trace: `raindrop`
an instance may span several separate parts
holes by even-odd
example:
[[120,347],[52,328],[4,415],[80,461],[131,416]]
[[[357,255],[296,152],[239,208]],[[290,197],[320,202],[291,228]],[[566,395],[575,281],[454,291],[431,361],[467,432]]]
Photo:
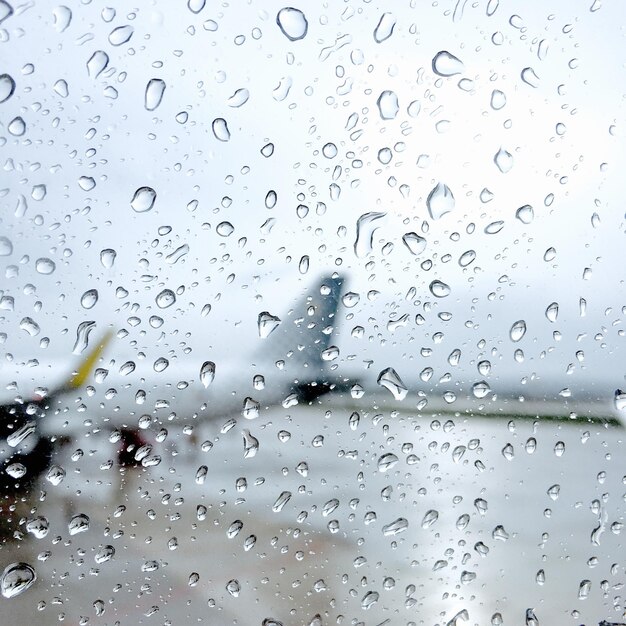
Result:
[[260,403],[252,398],[250,397],[246,397],[243,404],[242,413],[243,417],[250,420],[254,419],[258,417],[260,413]]
[[361,608],[365,610],[370,609],[373,605],[377,603],[379,598],[379,593],[374,591],[368,591],[365,595],[361,601]]
[[52,485],[57,486],[62,482],[65,477],[66,473],[64,469],[58,465],[52,465],[46,474],[46,480],[52,484]]
[[147,84],[145,92],[145,97],[144,106],[149,111],[155,110],[161,103],[166,86],[165,82],[161,79],[156,78],[152,78]]
[[510,461],[514,458],[514,450],[513,446],[509,443],[508,443],[503,447],[502,452],[502,456],[503,454],[504,458]]
[[7,129],[10,134],[14,136],[19,137],[24,135],[26,131],[26,125],[22,117],[17,116],[8,123]]
[[0,104],[8,100],[13,94],[16,86],[15,82],[11,76],[5,73],[0,75]]
[[614,393],[614,405],[617,411],[626,411],[626,392],[620,389],[616,389]]
[[204,387],[208,388],[213,381],[215,376],[216,366],[215,362],[209,361],[205,361],[200,370],[200,380]]
[[509,333],[510,337],[513,342],[517,342],[521,340],[524,336],[527,330],[525,320],[519,320],[512,325]]
[[207,0],[188,0],[187,5],[189,9],[192,13],[196,14],[200,13],[205,6]]
[[391,453],[386,453],[379,458],[377,463],[378,471],[382,473],[386,472],[390,470],[398,463],[399,459],[395,454]]
[[402,240],[405,245],[412,254],[417,255],[423,253],[426,248],[427,243],[426,239],[420,236],[414,232],[410,232],[403,235]]
[[580,582],[578,594],[578,599],[583,600],[588,598],[591,587],[591,580],[584,580]]
[[490,106],[495,110],[499,110],[503,108],[506,104],[506,97],[504,93],[499,90],[493,90],[491,95]]
[[112,545],[107,545],[100,548],[94,556],[94,559],[97,564],[101,564],[106,562],[112,559],[115,554],[115,549]]
[[356,238],[354,246],[355,255],[359,258],[363,258],[370,254],[372,250],[374,232],[378,227],[377,222],[386,216],[386,213],[380,212],[370,212],[361,215],[357,221],[356,234]]
[[216,228],[217,234],[223,237],[227,237],[231,235],[234,231],[234,227],[231,223],[227,221],[223,221],[218,224]]
[[259,447],[259,441],[251,434],[249,430],[245,429],[243,431],[244,455],[244,459],[253,458],[257,454]]
[[13,478],[17,479],[21,478],[27,474],[27,468],[23,464],[19,463],[13,463],[7,466],[5,470],[7,474]]
[[86,309],[90,309],[94,307],[98,300],[98,291],[95,289],[92,289],[85,291],[81,298],[81,306]]
[[0,576],[0,591],[5,598],[13,598],[23,593],[33,585],[37,578],[35,570],[28,564],[22,562],[18,562],[7,566]]
[[482,381],[475,383],[472,387],[472,391],[474,396],[478,399],[482,399],[486,397],[490,393],[491,389],[487,382]]
[[125,25],[116,28],[112,30],[108,37],[109,41],[112,45],[117,46],[122,45],[130,40],[134,32],[133,27],[129,25]]
[[431,509],[426,512],[422,520],[421,525],[423,529],[427,529],[431,526],[438,520],[439,514],[437,510]]
[[473,250],[468,250],[461,255],[458,262],[461,267],[466,267],[474,261],[476,257],[476,252]]
[[103,249],[100,253],[100,261],[103,266],[108,269],[112,268],[114,264],[117,254],[115,250],[111,249]]
[[195,483],[199,485],[201,485],[205,483],[206,477],[208,473],[208,467],[205,465],[201,465],[197,470],[195,476]]
[[266,311],[259,313],[257,322],[258,328],[259,338],[267,338],[280,324],[282,320],[278,317],[273,315]]
[[228,142],[231,136],[227,124],[226,120],[222,118],[217,118],[213,120],[212,127],[213,133],[216,139],[222,142]]
[[87,62],[86,67],[87,65],[88,75],[92,78],[97,78],[106,68],[109,62],[109,57],[106,52],[100,50],[95,51]]
[[88,346],[89,335],[96,326],[95,321],[86,321],[79,324],[77,328],[76,338],[72,353],[79,356]]
[[0,256],[10,256],[13,251],[13,245],[10,239],[5,236],[0,236]]
[[35,267],[37,272],[44,275],[48,275],[53,273],[56,268],[56,264],[52,260],[48,258],[43,257],[36,260]]
[[70,535],[75,535],[89,530],[90,522],[89,517],[85,514],[78,514],[73,516],[68,524],[68,531]]
[[291,498],[292,494],[288,491],[283,491],[276,500],[272,506],[272,511],[276,513],[281,511]]
[[501,147],[494,157],[494,162],[498,168],[501,173],[508,173],[512,169],[514,161],[512,156],[509,152],[502,148]]
[[439,51],[432,60],[432,68],[434,73],[443,77],[450,77],[461,73],[465,70],[462,61],[447,51]]
[[233,108],[237,108],[242,106],[249,100],[250,94],[248,90],[249,89],[241,88],[235,91],[230,97],[227,101],[228,106]]
[[394,28],[396,24],[396,19],[391,12],[385,12],[381,17],[373,33],[374,39],[377,43],[381,43],[388,39],[393,33]]
[[402,400],[408,395],[408,389],[393,368],[389,367],[381,371],[377,379],[377,383],[391,392],[391,393],[396,400]]
[[153,208],[157,194],[153,188],[146,186],[142,186],[135,191],[130,204],[134,211],[138,213],[141,213],[149,211]]
[[164,289],[157,295],[155,299],[156,303],[159,308],[164,309],[169,307],[173,305],[176,301],[176,295],[172,290],[168,289]]
[[57,32],[61,32],[65,31],[71,22],[72,16],[72,11],[66,6],[61,5],[53,9],[54,25]]
[[235,579],[231,579],[228,583],[227,582],[226,589],[230,595],[234,597],[238,597],[241,589],[239,581]]
[[0,0],[0,23],[1,23],[12,15],[14,11],[10,4],[5,0]]
[[557,302],[553,302],[546,308],[545,315],[547,319],[551,322],[555,322],[558,316],[559,306]]
[[439,280],[434,280],[429,284],[429,289],[433,296],[440,298],[447,297],[451,292],[451,288],[445,283]]
[[528,608],[526,611],[525,620],[525,625],[528,626],[539,626],[539,622],[532,608]]
[[331,159],[337,156],[338,150],[335,144],[329,142],[324,145],[322,149],[322,153],[326,158]]
[[393,536],[401,533],[407,530],[409,525],[408,520],[405,518],[401,517],[388,524],[383,526],[382,531],[384,536]]
[[390,120],[395,118],[399,110],[398,97],[393,91],[385,90],[380,95],[377,101],[380,117],[384,120]]
[[517,219],[524,224],[528,225],[533,221],[534,217],[534,211],[531,205],[525,205],[517,209],[516,214]]
[[298,9],[290,7],[285,7],[280,10],[276,17],[276,22],[283,34],[291,41],[295,41],[303,39],[306,35],[308,30],[308,22],[303,12]]
[[521,72],[521,78],[523,82],[534,88],[537,88],[539,84],[539,78],[531,67],[525,67]]
[[447,213],[451,212],[454,209],[455,203],[454,197],[450,189],[444,183],[438,183],[431,191],[428,196],[426,202],[428,210],[432,219],[438,219]]
[[24,317],[20,323],[20,328],[26,332],[31,336],[37,336],[40,332],[40,328],[38,324],[30,317]]

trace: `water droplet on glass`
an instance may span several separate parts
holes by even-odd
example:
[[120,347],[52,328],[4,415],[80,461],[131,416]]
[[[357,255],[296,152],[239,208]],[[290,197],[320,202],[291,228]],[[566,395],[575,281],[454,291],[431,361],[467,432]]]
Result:
[[98,291],[95,289],[90,289],[83,294],[81,298],[81,306],[86,309],[90,309],[94,307],[98,300]]
[[514,458],[514,450],[513,446],[509,443],[507,443],[502,449],[502,454],[504,458],[510,461]]
[[214,362],[210,361],[205,361],[200,370],[200,380],[204,387],[208,388],[213,381],[215,376],[216,366]]
[[517,219],[524,224],[528,225],[533,221],[534,217],[534,211],[531,205],[525,205],[517,209],[516,214]]
[[547,319],[551,322],[555,322],[558,316],[559,306],[557,302],[553,302],[546,308],[545,315]]
[[10,256],[13,251],[13,245],[10,239],[5,236],[0,236],[0,256]]
[[24,317],[20,322],[20,329],[25,331],[31,336],[37,336],[40,332],[40,328],[38,324],[30,317]]
[[374,591],[369,591],[364,596],[361,601],[361,607],[364,611],[370,609],[373,605],[377,603],[379,598],[379,593]]
[[222,118],[217,118],[213,120],[212,127],[213,133],[216,139],[222,142],[228,142],[231,136],[228,127],[226,120]]
[[614,393],[614,405],[617,411],[626,411],[626,392],[620,389],[616,389]]
[[15,90],[16,84],[13,78],[5,73],[0,75],[0,104],[8,100],[13,94]]
[[583,600],[588,598],[591,587],[592,584],[590,580],[584,580],[580,582],[578,594],[578,599]]
[[249,100],[250,94],[248,89],[244,88],[240,88],[235,91],[230,97],[227,101],[228,106],[233,108],[237,108],[242,106]]
[[76,338],[72,353],[76,355],[81,355],[88,346],[89,336],[97,324],[93,321],[85,321],[78,325],[76,333]]
[[62,482],[65,477],[66,473],[64,469],[58,465],[52,465],[46,474],[46,480],[52,484],[52,485],[57,486]]
[[130,40],[134,32],[133,26],[128,25],[124,25],[116,28],[111,31],[108,38],[110,43],[114,46],[118,46],[122,45]]
[[491,391],[490,387],[486,381],[481,381],[476,383],[472,387],[472,391],[474,396],[479,399],[485,398]]
[[431,509],[426,512],[422,520],[421,525],[422,528],[425,529],[429,528],[431,526],[438,520],[439,514],[437,510]]
[[44,275],[48,275],[53,273],[56,268],[56,264],[51,259],[47,258],[40,258],[36,260],[35,267],[37,272]]
[[292,494],[288,491],[283,491],[276,500],[272,506],[273,512],[280,512],[291,498]]
[[243,431],[244,454],[244,458],[253,458],[257,454],[259,447],[259,441],[251,434],[249,430],[245,429]]
[[242,413],[243,417],[250,420],[254,419],[258,417],[260,413],[260,403],[252,398],[250,397],[246,397],[243,403]]
[[200,13],[205,6],[207,0],[188,0],[187,5],[189,9],[192,13],[196,14]]
[[514,162],[513,156],[509,152],[502,148],[501,147],[494,157],[494,162],[498,168],[501,173],[508,173],[512,169]]
[[381,17],[373,33],[374,39],[377,43],[381,43],[388,39],[393,33],[394,28],[396,24],[396,19],[391,12],[385,12]]
[[439,51],[432,60],[432,68],[434,73],[443,77],[450,77],[461,73],[465,70],[462,61],[447,51]]
[[399,110],[398,98],[394,91],[386,90],[380,93],[380,95],[377,101],[378,108],[381,119],[386,120],[390,120],[395,118]]
[[68,525],[68,531],[70,535],[75,535],[79,533],[85,532],[89,530],[90,522],[90,518],[85,514],[78,514],[72,517]]
[[106,68],[109,62],[109,57],[107,53],[101,50],[95,51],[87,62],[87,66],[88,74],[91,78],[97,78]]
[[466,267],[474,261],[476,257],[476,252],[473,250],[468,250],[461,255],[458,262],[461,267]]
[[524,320],[518,320],[512,325],[509,333],[510,337],[513,342],[517,342],[521,340],[524,336],[526,332],[526,324]]
[[111,560],[115,554],[115,549],[112,545],[107,545],[102,547],[98,550],[94,556],[94,559],[97,564],[101,564],[107,562]]
[[354,246],[355,255],[359,258],[365,258],[372,250],[374,232],[378,227],[377,222],[386,216],[386,213],[380,212],[369,212],[360,216],[357,221],[356,232],[356,238]]
[[433,296],[439,298],[443,298],[448,296],[451,292],[451,288],[445,283],[439,280],[434,280],[429,284],[429,289]]
[[13,598],[23,593],[33,585],[37,578],[35,570],[29,564],[21,562],[17,562],[5,567],[0,577],[0,590],[4,598]]
[[387,453],[380,456],[377,463],[378,471],[383,473],[388,471],[392,469],[398,462],[398,458],[395,454],[391,453]]
[[115,250],[111,249],[103,249],[100,253],[100,261],[103,266],[108,269],[112,268],[114,264],[117,254]]
[[232,579],[226,584],[226,589],[229,594],[234,597],[238,597],[241,589],[240,582],[236,579]]
[[14,13],[12,6],[5,0],[0,0],[0,23],[1,23],[8,18]]
[[403,242],[411,253],[415,255],[421,254],[426,248],[427,243],[426,239],[413,232],[405,233],[402,238]]
[[71,9],[66,6],[61,5],[53,9],[54,25],[57,32],[62,32],[66,30],[70,24],[72,17],[72,13]]
[[560,492],[561,488],[559,484],[554,484],[547,490],[547,494],[554,502],[558,499]]
[[447,213],[451,212],[454,209],[455,203],[454,197],[450,189],[444,183],[438,183],[431,191],[428,196],[426,202],[428,210],[432,219],[438,219]]
[[534,88],[538,87],[539,83],[539,78],[531,67],[525,67],[521,72],[521,78],[523,82]]
[[130,204],[134,211],[141,213],[149,211],[153,208],[157,194],[153,188],[146,186],[142,186],[135,191]]
[[155,300],[158,307],[164,309],[169,307],[173,305],[176,301],[176,295],[172,290],[168,289],[164,289],[156,296]]
[[273,315],[266,311],[262,312],[258,315],[258,322],[257,320],[259,337],[266,338],[280,325],[281,321],[279,317]]
[[390,367],[381,371],[378,377],[377,382],[379,385],[385,388],[392,393],[393,397],[397,400],[403,400],[408,393],[408,389],[400,378],[396,371]]
[[10,134],[16,137],[20,137],[24,135],[26,131],[26,125],[22,117],[17,116],[8,123],[7,129]]
[[402,517],[400,517],[392,522],[382,527],[382,531],[384,536],[393,536],[401,533],[407,530],[409,525],[408,520]]
[[528,608],[526,611],[525,620],[525,625],[528,626],[539,626],[539,622],[532,608]]
[[490,106],[495,110],[499,110],[503,108],[506,104],[506,97],[504,93],[499,90],[493,90],[491,95]]
[[166,88],[166,84],[162,79],[152,78],[146,85],[144,105],[148,111],[153,111],[160,105]]
[[280,10],[276,17],[276,22],[283,34],[291,41],[295,41],[303,39],[306,35],[308,31],[308,22],[303,12],[298,9],[291,7],[285,7]]
[[217,234],[223,237],[229,237],[235,231],[234,227],[231,223],[227,221],[223,221],[217,225],[216,230]]

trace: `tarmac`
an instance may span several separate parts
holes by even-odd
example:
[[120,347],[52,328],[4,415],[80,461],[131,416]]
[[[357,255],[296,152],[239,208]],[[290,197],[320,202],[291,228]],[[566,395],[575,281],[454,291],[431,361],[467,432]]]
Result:
[[[41,539],[26,530],[27,520],[14,515],[8,523],[18,536],[0,545],[0,569],[14,562],[28,562],[37,572],[37,582],[15,598],[0,598],[2,623],[13,626],[65,624],[78,625],[197,624],[281,624],[419,625],[595,625],[602,621],[626,623],[624,520],[626,505],[625,429],[600,423],[490,418],[399,411],[358,402],[340,406],[327,396],[312,406],[269,409],[253,420],[225,418],[197,424],[179,419],[163,425],[169,432],[163,444],[156,441],[156,431],[141,431],[153,447],[148,466],[128,471],[122,478],[105,430],[72,442],[57,460],[67,472],[59,486],[43,481],[39,492],[30,497],[28,521],[42,516],[49,530]],[[90,517],[87,529],[71,535],[68,522],[79,513]]]

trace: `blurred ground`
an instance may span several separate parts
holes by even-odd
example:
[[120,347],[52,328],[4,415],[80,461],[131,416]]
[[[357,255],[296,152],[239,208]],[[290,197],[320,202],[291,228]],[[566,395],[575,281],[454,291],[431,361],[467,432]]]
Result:
[[[450,624],[520,624],[524,624],[527,609],[532,609],[540,624],[597,624],[602,620],[624,622],[624,477],[626,473],[624,429],[600,424],[473,418],[408,414],[363,406],[338,406],[325,397],[318,406],[271,410],[252,422],[241,419],[229,431],[226,419],[195,426],[193,437],[183,432],[185,422],[166,424],[170,435],[155,451],[162,456],[160,464],[133,472],[121,486],[117,468],[103,469],[115,453],[103,434],[72,442],[63,463],[68,475],[58,487],[45,483],[45,501],[33,496],[29,504],[50,522],[47,536],[37,540],[14,521],[13,526],[29,536],[22,541],[6,541],[0,548],[0,567],[21,560],[36,567],[37,583],[17,598],[0,600],[4,624],[260,624],[268,616],[287,624],[309,624],[317,613],[325,624]],[[90,516],[89,530],[70,536],[67,521],[78,512]],[[260,442],[257,455],[244,458],[243,427]],[[396,535],[382,530],[402,517],[407,527]],[[110,560],[96,564],[96,556],[109,545],[116,551]],[[195,477],[199,467],[206,466],[205,482]]]

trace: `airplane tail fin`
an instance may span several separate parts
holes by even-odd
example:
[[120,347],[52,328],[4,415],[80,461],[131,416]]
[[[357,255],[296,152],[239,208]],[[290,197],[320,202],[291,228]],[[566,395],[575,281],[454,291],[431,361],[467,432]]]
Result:
[[283,361],[286,370],[295,373],[298,378],[309,382],[321,380],[333,358],[331,344],[334,328],[338,320],[336,315],[345,279],[339,276],[325,276],[311,286],[302,297],[283,317],[281,324],[268,336],[262,354],[266,359],[269,353],[275,361]]

